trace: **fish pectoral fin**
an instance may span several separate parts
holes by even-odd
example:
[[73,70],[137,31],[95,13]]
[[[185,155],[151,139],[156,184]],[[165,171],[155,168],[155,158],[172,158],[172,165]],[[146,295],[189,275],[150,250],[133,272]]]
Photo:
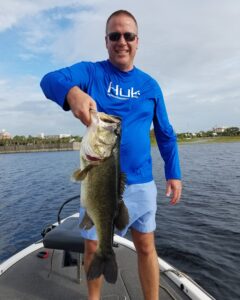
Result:
[[88,214],[87,213],[86,211],[82,221],[79,226],[82,229],[88,230],[91,229],[94,225],[93,221],[92,220]]
[[116,216],[114,222],[115,225],[118,230],[122,230],[128,225],[129,221],[129,217],[128,210],[123,200],[121,200],[118,205],[118,211]]
[[72,179],[75,181],[83,181],[86,177],[88,173],[94,166],[92,165],[87,165],[83,170],[79,169],[75,171],[72,175]]

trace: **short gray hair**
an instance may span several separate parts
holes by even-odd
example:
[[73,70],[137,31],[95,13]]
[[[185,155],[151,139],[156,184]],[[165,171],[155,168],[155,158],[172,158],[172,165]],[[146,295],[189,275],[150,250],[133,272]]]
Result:
[[136,19],[129,11],[125,10],[118,10],[114,12],[108,17],[106,24],[106,33],[107,35],[107,30],[110,19],[116,16],[123,15],[125,15],[131,18],[132,18],[132,19],[134,22],[137,28],[138,28],[137,20]]

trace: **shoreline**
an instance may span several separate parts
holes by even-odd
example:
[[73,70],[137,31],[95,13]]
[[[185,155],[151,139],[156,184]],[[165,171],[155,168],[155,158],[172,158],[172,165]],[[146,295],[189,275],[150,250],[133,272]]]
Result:
[[[26,153],[48,152],[71,151],[79,151],[80,149],[80,144],[79,142],[75,142],[73,143],[59,144],[57,148],[54,144],[55,147],[48,145],[44,144],[40,145],[27,145],[3,146],[0,146],[0,155],[3,154]],[[240,136],[231,136],[227,137],[208,137],[198,138],[182,139],[177,141],[179,145],[194,144],[202,144],[225,143],[235,143],[240,142]],[[152,147],[157,145],[155,138],[151,143]]]
[[3,154],[7,154],[24,153],[31,153],[48,152],[54,152],[71,151],[78,151],[78,149],[73,149],[65,148],[59,149],[55,148],[57,149],[41,149],[27,150],[23,150],[7,151],[0,151],[0,155]]
[[[216,137],[198,137],[179,139],[178,137],[177,141],[178,145],[195,144],[208,144],[227,143],[236,143],[240,142],[240,136],[220,136]],[[157,144],[155,137],[151,137],[151,144],[152,146],[156,146]]]
[[240,136],[221,136],[217,137],[200,137],[202,138],[196,137],[187,139],[178,139],[178,144],[201,144],[220,143],[231,143],[240,142]]
[[46,144],[25,145],[12,145],[0,146],[0,154],[6,154],[23,153],[27,153],[46,152],[50,152],[69,151],[79,151],[80,149],[80,142],[74,142],[72,143],[60,143],[56,145]]

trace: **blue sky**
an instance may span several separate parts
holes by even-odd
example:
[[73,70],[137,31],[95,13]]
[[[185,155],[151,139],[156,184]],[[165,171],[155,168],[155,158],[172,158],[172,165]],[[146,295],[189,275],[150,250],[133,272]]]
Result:
[[132,12],[138,20],[140,44],[135,62],[136,66],[149,73],[156,78],[162,88],[170,119],[176,132],[208,130],[216,126],[240,126],[240,17],[240,1],[234,0],[160,0],[136,1],[124,0],[120,1],[92,0],[73,1],[69,0],[34,1],[28,0],[8,0],[0,3],[0,130],[5,129],[13,135],[28,135],[69,133],[82,135],[85,127],[69,112],[65,112],[53,102],[44,98],[39,85],[40,80],[45,73],[84,60],[94,61],[106,59],[107,53],[104,42],[105,21],[112,12],[118,9],[126,9]]

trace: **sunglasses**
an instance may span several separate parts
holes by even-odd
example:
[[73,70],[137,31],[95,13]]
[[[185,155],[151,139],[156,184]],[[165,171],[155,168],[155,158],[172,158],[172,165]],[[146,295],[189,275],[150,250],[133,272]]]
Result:
[[137,34],[130,32],[126,32],[122,34],[123,33],[117,32],[112,32],[106,35],[109,37],[109,40],[114,42],[119,41],[122,35],[124,36],[125,41],[130,42],[134,41],[137,36]]

